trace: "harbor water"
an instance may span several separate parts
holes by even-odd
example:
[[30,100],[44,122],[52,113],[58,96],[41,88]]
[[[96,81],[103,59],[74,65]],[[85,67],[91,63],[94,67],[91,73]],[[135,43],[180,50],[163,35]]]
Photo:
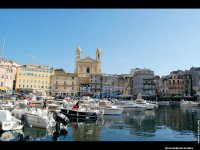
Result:
[[129,109],[125,109],[122,115],[104,115],[103,117],[96,120],[74,120],[69,122],[66,128],[59,131],[49,129],[31,128],[25,128],[21,134],[14,131],[10,131],[1,133],[1,139],[9,141],[192,141],[196,142],[198,139],[198,120],[200,120],[200,107],[191,107],[169,106],[160,106],[153,110],[145,110]]

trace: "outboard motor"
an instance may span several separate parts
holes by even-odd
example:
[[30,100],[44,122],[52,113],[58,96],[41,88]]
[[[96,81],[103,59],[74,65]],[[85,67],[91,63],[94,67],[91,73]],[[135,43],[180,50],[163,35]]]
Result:
[[64,115],[60,114],[58,115],[55,111],[53,114],[53,119],[58,123],[62,123],[63,125],[67,125],[69,121],[69,119]]
[[21,117],[21,121],[24,126],[27,127],[31,127],[33,126],[29,123],[27,118],[28,118],[27,114],[23,114]]

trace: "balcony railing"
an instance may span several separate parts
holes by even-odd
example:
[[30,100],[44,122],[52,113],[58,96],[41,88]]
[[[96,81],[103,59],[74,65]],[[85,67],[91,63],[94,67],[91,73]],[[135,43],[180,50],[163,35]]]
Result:
[[76,86],[73,84],[52,84],[55,86]]

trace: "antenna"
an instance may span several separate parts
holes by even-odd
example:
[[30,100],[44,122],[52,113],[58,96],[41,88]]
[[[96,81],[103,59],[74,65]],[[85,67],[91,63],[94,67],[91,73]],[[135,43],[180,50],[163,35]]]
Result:
[[5,45],[5,35],[4,33],[3,39],[3,43],[1,53],[1,58],[3,58],[3,52]]

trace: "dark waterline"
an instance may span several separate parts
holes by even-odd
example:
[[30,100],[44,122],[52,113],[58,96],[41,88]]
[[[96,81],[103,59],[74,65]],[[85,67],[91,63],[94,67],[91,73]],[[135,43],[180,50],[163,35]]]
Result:
[[[198,127],[197,120],[200,120],[200,107],[191,107],[169,106],[161,106],[153,110],[146,110],[144,111],[129,109],[124,110],[123,114],[119,116],[104,115],[103,118],[99,118],[95,121],[76,121],[70,122],[67,126],[67,131],[63,130],[59,132],[48,130],[48,133],[45,129],[31,128],[25,128],[23,136],[19,134],[15,133],[15,131],[7,132],[8,135],[14,137],[9,141],[21,141],[19,140],[28,141],[192,141],[196,142],[198,138]],[[5,137],[5,132],[0,136]]]

